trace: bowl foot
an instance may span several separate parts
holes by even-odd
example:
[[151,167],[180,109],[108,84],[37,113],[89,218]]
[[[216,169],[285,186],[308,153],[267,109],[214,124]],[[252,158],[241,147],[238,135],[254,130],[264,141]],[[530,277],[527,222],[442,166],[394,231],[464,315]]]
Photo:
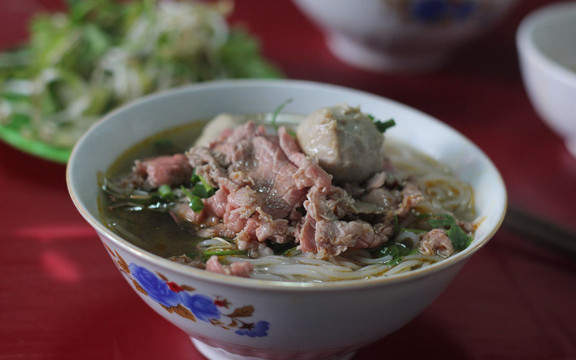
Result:
[[336,57],[345,63],[358,68],[379,72],[417,73],[434,71],[441,67],[447,60],[449,54],[443,51],[430,51],[425,54],[416,54],[412,55],[402,54],[395,54],[374,48],[368,46],[345,36],[338,34],[332,34],[327,36],[326,42],[329,49]]
[[[220,348],[214,347],[206,344],[196,339],[192,338],[190,339],[194,345],[200,353],[210,360],[267,360],[267,358],[248,356],[231,353],[227,351]],[[349,353],[336,355],[328,357],[324,357],[317,360],[351,360],[356,353],[355,351]],[[316,357],[310,357],[305,355],[299,356],[300,355],[293,356],[287,355],[286,358],[295,359],[293,360],[304,359],[311,359]],[[283,358],[285,357],[278,356],[278,358]]]

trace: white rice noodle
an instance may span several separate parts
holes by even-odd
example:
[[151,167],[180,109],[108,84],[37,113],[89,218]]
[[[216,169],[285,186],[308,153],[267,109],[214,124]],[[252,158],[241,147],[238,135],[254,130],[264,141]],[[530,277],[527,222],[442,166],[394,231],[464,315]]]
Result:
[[396,238],[395,242],[404,244],[408,247],[413,249],[417,247],[419,243],[420,239],[418,235],[415,233],[411,231],[404,231],[399,234]]
[[204,251],[227,250],[236,250],[236,245],[220,237],[214,237],[210,238],[200,241],[197,246],[199,250]]
[[423,267],[438,261],[442,258],[435,256],[426,256],[419,254],[406,256],[403,261],[394,266],[388,265],[387,262],[392,259],[388,256],[374,259],[367,256],[365,251],[352,250],[331,260],[321,260],[310,257],[305,254],[289,257],[275,255],[254,259],[230,256],[224,257],[224,262],[248,261],[254,265],[255,269],[251,277],[257,279],[283,281],[318,282],[363,279],[396,274]]
[[460,181],[446,175],[440,174],[429,174],[422,177],[420,181],[424,190],[425,201],[421,206],[429,208],[430,211],[435,212],[448,210],[453,213],[457,213],[462,212],[473,206],[473,194],[470,186]]
[[449,213],[457,215],[462,214],[474,207],[474,203],[473,190],[471,186],[455,177],[447,167],[428,157],[404,145],[399,145],[397,141],[393,139],[387,139],[386,150],[395,167],[404,172],[410,173],[413,179],[417,179],[417,183],[425,198],[417,207],[417,210],[422,213]]

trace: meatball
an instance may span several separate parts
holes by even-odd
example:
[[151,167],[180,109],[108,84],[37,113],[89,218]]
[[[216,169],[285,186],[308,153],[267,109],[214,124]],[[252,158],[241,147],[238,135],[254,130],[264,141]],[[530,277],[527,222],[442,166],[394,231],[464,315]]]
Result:
[[359,108],[346,105],[338,105],[332,107],[324,108],[310,114],[302,121],[297,130],[297,140],[303,152],[307,155],[316,160],[321,167],[333,176],[334,181],[338,183],[347,182],[362,182],[375,173],[383,170],[385,157],[383,149],[384,136],[375,126],[371,117],[361,112]]

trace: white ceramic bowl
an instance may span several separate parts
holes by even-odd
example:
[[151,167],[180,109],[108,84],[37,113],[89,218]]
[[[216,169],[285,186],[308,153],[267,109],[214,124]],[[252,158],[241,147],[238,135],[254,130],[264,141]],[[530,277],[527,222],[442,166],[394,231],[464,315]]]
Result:
[[545,122],[564,139],[569,151],[576,157],[576,1],[571,1],[549,5],[541,8],[528,15],[521,23],[517,31],[517,44],[521,71],[526,89],[530,99],[536,111]]
[[[67,168],[67,180],[71,197],[81,214],[94,227],[114,262],[129,284],[150,307],[191,336],[200,350],[211,359],[244,359],[248,356],[265,359],[342,359],[349,358],[356,349],[378,340],[406,324],[432,303],[456,275],[469,257],[488,242],[502,222],[506,206],[506,192],[500,175],[489,159],[473,144],[459,133],[433,118],[399,103],[367,93],[331,85],[289,80],[240,80],[200,84],[144,98],[112,113],[93,126],[74,148]],[[387,135],[405,142],[450,166],[455,173],[474,187],[478,214],[484,218],[470,247],[443,262],[410,273],[361,281],[346,281],[327,283],[283,283],[226,276],[184,266],[143,251],[111,231],[101,223],[99,215],[97,172],[106,170],[122,152],[141,140],[162,130],[199,119],[208,118],[222,112],[245,114],[270,112],[289,98],[294,100],[283,109],[288,113],[307,114],[319,108],[342,103],[361,106],[362,110],[381,118],[395,117],[397,124]]]
[[492,28],[496,21],[502,18],[517,0],[363,0],[359,1],[343,0],[294,0],[295,4],[325,33],[328,47],[343,62],[365,69],[388,72],[415,72],[433,70],[443,65],[453,51],[459,46],[476,38]]

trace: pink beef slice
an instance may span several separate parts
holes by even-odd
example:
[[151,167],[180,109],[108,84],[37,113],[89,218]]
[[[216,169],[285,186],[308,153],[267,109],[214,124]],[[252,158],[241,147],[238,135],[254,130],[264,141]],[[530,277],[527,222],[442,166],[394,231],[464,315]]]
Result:
[[338,255],[349,248],[371,248],[376,247],[388,241],[394,230],[391,216],[379,216],[379,221],[373,224],[358,218],[354,218],[358,213],[355,202],[341,187],[333,186],[329,189],[320,188],[313,186],[308,193],[307,199],[304,203],[306,215],[301,226],[301,230],[298,235],[299,247],[302,251],[316,253],[318,258],[327,258]]
[[176,154],[171,156],[169,155],[156,157],[143,160],[137,160],[134,165],[132,171],[134,175],[132,178],[137,185],[145,189],[154,189],[166,184],[171,186],[185,183],[190,177],[192,173],[192,169],[187,157],[183,154]]
[[316,185],[319,189],[326,190],[332,188],[332,176],[329,174],[316,163],[313,162],[309,157],[302,153],[295,139],[289,135],[285,128],[281,126],[278,133],[279,142],[282,149],[291,162],[297,165],[298,169],[293,175],[297,188],[306,188]]
[[266,134],[264,128],[256,126],[252,121],[238,127],[226,137],[212,143],[208,147],[194,147],[187,153],[190,163],[196,170],[196,174],[203,176],[208,182],[219,189],[213,197],[204,200],[205,208],[200,215],[185,214],[186,210],[178,215],[203,226],[202,219],[210,219],[211,224],[214,216],[220,216],[224,226],[217,226],[217,233],[228,234],[235,233],[239,248],[253,248],[259,243],[271,238],[279,243],[294,240],[296,227],[289,219],[298,219],[297,210],[306,198],[306,189],[297,187],[293,175],[299,169],[288,158],[280,146],[277,136]]
[[[314,253],[319,258],[328,258],[337,255],[350,248],[372,248],[385,243],[393,232],[392,220],[395,215],[401,216],[419,201],[417,189],[410,187],[404,191],[394,190],[394,195],[384,188],[385,174],[380,174],[370,181],[370,187],[360,202],[342,188],[332,184],[332,177],[318,165],[300,151],[298,144],[282,126],[277,135],[267,135],[264,129],[249,121],[206,147],[193,147],[187,153],[190,165],[213,186],[218,188],[216,195],[204,200],[205,207],[201,213],[195,213],[186,206],[176,207],[173,215],[177,218],[200,225],[200,233],[205,236],[219,236],[234,237],[239,249],[257,249],[262,242],[270,240],[280,243],[295,241],[302,251]],[[365,220],[365,209],[379,209],[369,215],[370,221]],[[364,203],[364,211],[359,211],[360,203]]]
[[211,272],[241,277],[249,277],[254,268],[252,264],[248,262],[244,261],[238,262],[234,262],[229,265],[225,265],[221,264],[217,256],[213,255],[207,260],[206,265],[206,270]]
[[419,248],[420,252],[426,255],[438,255],[444,257],[448,257],[454,253],[454,250],[452,242],[446,234],[446,230],[442,229],[434,229],[424,234],[420,243]]

